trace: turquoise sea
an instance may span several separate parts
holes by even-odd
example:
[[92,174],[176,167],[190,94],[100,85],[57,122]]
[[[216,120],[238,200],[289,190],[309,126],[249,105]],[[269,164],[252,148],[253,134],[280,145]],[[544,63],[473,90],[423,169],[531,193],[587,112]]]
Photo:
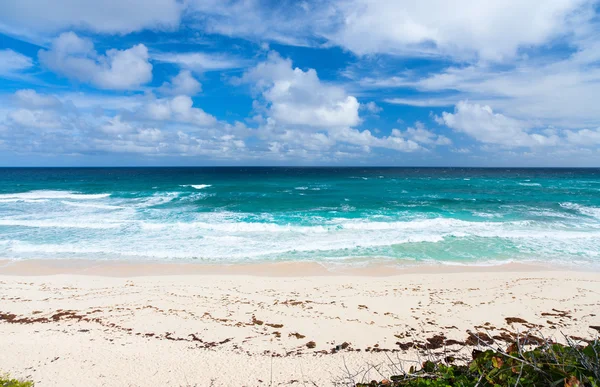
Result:
[[378,260],[405,264],[428,263],[489,265],[511,262],[544,262],[600,268],[600,169],[482,169],[460,168],[50,168],[0,168],[0,259],[74,259],[184,261],[215,263],[297,260],[358,264]]

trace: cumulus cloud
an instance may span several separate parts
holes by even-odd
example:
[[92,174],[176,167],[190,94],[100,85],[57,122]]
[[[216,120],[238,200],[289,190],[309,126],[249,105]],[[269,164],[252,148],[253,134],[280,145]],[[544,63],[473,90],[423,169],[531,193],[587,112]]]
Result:
[[61,121],[59,115],[52,111],[24,109],[25,108],[12,111],[8,114],[7,119],[8,125],[14,127],[44,129],[56,129],[61,127]]
[[136,131],[132,124],[122,121],[122,118],[119,114],[113,117],[107,118],[105,123],[99,126],[99,129],[103,132],[109,134],[119,135],[119,136]]
[[388,136],[377,137],[369,130],[361,130],[345,127],[331,128],[327,130],[308,131],[297,128],[286,128],[278,127],[275,122],[268,119],[266,125],[258,129],[258,136],[268,144],[268,148],[271,153],[276,154],[282,158],[286,156],[322,159],[336,155],[346,157],[366,157],[371,153],[373,148],[386,149],[402,152],[411,152],[423,150],[421,146],[412,140],[404,138],[400,132],[394,131]]
[[570,130],[566,131],[566,135],[568,142],[578,145],[583,146],[600,146],[600,127],[594,129]]
[[486,105],[473,104],[466,101],[461,101],[455,107],[454,113],[443,112],[440,117],[436,117],[436,121],[440,124],[448,126],[456,131],[464,133],[483,143],[500,145],[508,147],[527,147],[554,146],[560,144],[560,138],[555,134],[550,132],[542,133],[530,133],[530,124],[504,115],[499,113],[494,113],[491,107]]
[[[29,90],[18,90],[10,100],[13,107],[4,115],[0,114],[0,127],[5,128],[0,137],[5,149],[22,153],[26,152],[48,154],[80,154],[117,153],[163,156],[205,156],[217,159],[232,159],[240,156],[239,150],[246,147],[245,140],[252,132],[243,124],[238,122],[231,124],[217,120],[199,108],[193,106],[193,101],[187,96],[160,99],[137,96],[141,101],[136,105],[132,105],[132,110],[124,109],[115,114],[102,109],[105,104],[106,99],[96,99],[96,105],[79,108],[70,101],[63,103],[58,96],[42,94]],[[86,101],[92,103],[93,97]]]
[[[298,125],[282,125],[268,116],[256,129],[239,122],[232,124],[218,120],[194,104],[189,96],[159,98],[138,95],[139,102],[113,113],[101,107],[107,104],[105,99],[96,99],[96,105],[77,105],[61,96],[48,95],[29,90],[19,90],[8,100],[11,107],[4,116],[0,111],[0,140],[5,150],[31,153],[76,154],[118,153],[160,157],[167,156],[199,156],[217,160],[276,160],[290,162],[301,160],[332,162],[360,158],[380,157],[384,154],[420,152],[452,144],[449,138],[425,127],[419,122],[405,130],[393,129],[388,135],[382,135],[373,130],[352,128],[347,126],[306,128]],[[576,152],[600,145],[600,129],[561,130],[549,128],[533,130],[524,122],[493,111],[490,107],[461,101],[453,112],[447,112],[436,118],[440,124],[447,125],[458,132],[465,133],[479,141],[491,152],[498,149],[493,145],[500,145],[502,149],[549,146],[557,151]],[[467,153],[471,150],[465,146],[451,149],[452,152]],[[95,100],[91,97],[86,101],[90,104]]]
[[342,129],[334,130],[332,133],[335,137],[337,141],[342,141],[354,145],[362,146],[364,150],[368,152],[370,147],[390,149],[405,152],[412,152],[422,149],[422,147],[414,141],[403,137],[401,132],[393,129],[392,132],[389,136],[377,137],[372,134],[370,130],[365,130],[361,131],[354,129],[344,128]]
[[369,102],[361,105],[361,109],[362,108],[373,114],[377,114],[383,111],[383,109],[374,102],[372,101]]
[[90,40],[81,38],[72,32],[63,33],[53,41],[50,50],[41,50],[38,55],[41,63],[51,70],[63,76],[83,82],[90,83],[100,88],[121,90],[136,88],[152,80],[152,66],[149,62],[148,50],[145,45],[139,44],[125,50],[112,49],[107,51],[105,55],[99,55],[94,49],[94,45]]
[[146,28],[157,29],[170,29],[179,25],[181,14],[184,9],[184,3],[177,0],[154,0],[150,2],[143,0],[105,0],[100,2],[93,0],[55,0],[51,2],[40,0],[21,0],[17,1],[0,1],[0,30],[25,34],[40,33],[50,33],[71,28],[79,28],[101,33],[128,33]]
[[71,29],[82,29],[102,33],[128,33],[145,29],[171,29],[179,26],[183,12],[193,27],[208,32],[260,41],[274,41],[290,45],[318,46],[325,41],[361,55],[377,53],[411,55],[440,55],[458,58],[476,58],[495,61],[515,57],[521,49],[544,45],[553,39],[576,35],[594,20],[596,2],[592,0],[549,0],[542,3],[535,0],[491,0],[483,2],[430,0],[397,2],[385,0],[338,0],[291,2],[271,2],[239,0],[157,0],[150,3],[143,0],[108,0],[100,3],[90,0],[58,0],[50,3],[39,0],[23,0],[18,2],[8,1],[0,3],[0,24],[5,32],[22,33],[32,32],[45,33]]
[[[591,2],[584,0],[550,0],[542,3],[534,0],[497,0],[481,2],[474,2],[470,0],[461,0],[450,2],[439,0],[392,2],[385,0],[350,0],[336,2],[335,6],[338,12],[339,27],[328,36],[333,41],[359,54],[386,53],[403,53],[418,52],[434,54],[438,53],[461,57],[474,55],[487,60],[499,60],[515,56],[520,47],[528,47],[542,44],[553,38],[574,32],[576,26],[573,22],[575,11]],[[594,13],[587,13],[590,18]]]
[[13,76],[18,74],[24,70],[30,69],[33,65],[33,62],[31,58],[10,49],[0,50],[0,76]]
[[270,53],[267,60],[248,71],[242,78],[242,82],[253,83],[260,92],[269,116],[279,124],[288,125],[302,125],[312,127],[335,127],[354,126],[360,124],[359,111],[360,105],[356,98],[347,94],[343,88],[321,82],[314,69],[303,70],[299,68],[294,68],[290,59],[285,59],[274,53]]
[[37,93],[34,89],[23,89],[15,92],[14,96],[18,104],[23,107],[28,108],[57,108],[62,106],[62,102],[56,97],[52,95],[46,95]]
[[482,2],[463,0],[449,2],[442,0],[403,1],[399,2],[384,0],[341,0],[268,3],[257,1],[231,0],[221,1],[191,0],[190,7],[202,26],[210,32],[256,40],[271,40],[290,45],[319,45],[324,40],[360,55],[379,53],[409,55],[441,55],[464,59],[473,58],[496,61],[515,57],[520,49],[542,45],[553,39],[578,34],[582,28],[593,20],[595,2],[590,0],[551,0],[541,3],[535,0],[493,0]]
[[396,133],[397,136],[407,138],[417,143],[425,145],[438,145],[443,146],[452,144],[451,140],[445,136],[435,133],[425,128],[424,124],[420,122],[416,122],[415,127],[409,127],[403,132],[397,129],[393,129],[392,133]]
[[171,78],[170,82],[164,82],[159,91],[164,94],[171,95],[183,95],[192,96],[198,93],[202,90],[201,83],[196,80],[193,76],[189,70],[182,70],[175,77]]
[[199,126],[207,126],[214,125],[217,121],[215,117],[205,112],[199,108],[193,107],[193,100],[188,96],[180,95],[173,98],[154,99],[148,102],[136,113],[136,117],[147,120],[162,121],[170,121],[182,123],[186,123]]
[[271,160],[296,161],[300,159],[333,162],[351,158],[368,158],[375,154],[375,150],[387,150],[397,152],[414,152],[424,150],[424,146],[433,146],[436,135],[426,136],[428,144],[419,143],[422,139],[397,130],[386,136],[378,136],[369,130],[361,130],[345,126],[307,128],[299,125],[282,125],[269,116],[257,128],[251,128],[240,122],[230,123],[220,121],[197,106],[189,96],[179,96],[164,98],[138,95],[139,103],[113,113],[102,107],[107,104],[105,99],[88,98],[84,104],[30,90],[19,90],[10,99],[12,107],[3,117],[0,113],[0,127],[7,128],[0,137],[5,149],[22,152],[65,154],[81,154],[116,153],[161,156],[201,156],[217,160]]
[[242,83],[250,83],[257,94],[255,109],[261,115],[257,122],[261,123],[255,134],[267,144],[269,152],[285,156],[321,158],[325,156],[330,157],[352,157],[369,155],[373,149],[384,149],[402,152],[424,151],[426,146],[446,145],[450,140],[429,131],[419,124],[417,129],[410,129],[405,132],[394,130],[387,136],[375,135],[373,130],[355,128],[362,123],[359,114],[360,109],[376,113],[382,111],[374,102],[361,104],[341,86],[322,82],[314,69],[302,69],[293,67],[291,60],[283,58],[271,51],[267,59],[245,73],[238,81]]
[[7,114],[6,121],[9,127],[18,128],[53,129],[57,129],[61,127],[62,123],[61,114],[68,114],[62,102],[55,96],[40,94],[33,90],[29,89],[17,90],[12,98],[17,108],[11,111]]

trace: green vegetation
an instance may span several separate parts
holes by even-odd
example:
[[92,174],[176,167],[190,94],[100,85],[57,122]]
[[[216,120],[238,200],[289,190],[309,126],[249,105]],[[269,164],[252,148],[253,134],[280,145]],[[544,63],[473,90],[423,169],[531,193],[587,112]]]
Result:
[[29,381],[22,381],[15,379],[10,378],[8,375],[0,375],[0,387],[32,387],[34,386],[33,382]]
[[418,387],[487,386],[499,387],[508,386],[521,386],[600,387],[600,342],[596,340],[584,347],[575,345],[572,341],[567,345],[548,343],[526,351],[517,344],[512,344],[505,350],[473,351],[472,361],[465,365],[455,365],[448,362],[438,362],[426,361],[418,371],[413,368],[406,374],[393,376],[388,380],[359,383],[356,387]]

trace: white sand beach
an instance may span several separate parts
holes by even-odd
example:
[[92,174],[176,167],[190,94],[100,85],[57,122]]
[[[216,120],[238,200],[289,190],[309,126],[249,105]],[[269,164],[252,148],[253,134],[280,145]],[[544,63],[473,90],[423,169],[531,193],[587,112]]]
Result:
[[409,269],[374,268],[331,272],[315,264],[282,264],[238,266],[98,264],[80,263],[49,264],[38,261],[15,263],[0,261],[0,365],[15,377],[30,378],[39,386],[256,386],[297,385],[326,386],[345,381],[350,373],[354,381],[378,379],[396,372],[401,359],[406,367],[432,354],[468,354],[475,339],[469,331],[484,339],[495,336],[497,346],[512,334],[534,330],[537,336],[564,340],[563,334],[585,339],[597,336],[600,323],[600,273],[594,272],[555,270],[525,266],[486,267],[420,267]]

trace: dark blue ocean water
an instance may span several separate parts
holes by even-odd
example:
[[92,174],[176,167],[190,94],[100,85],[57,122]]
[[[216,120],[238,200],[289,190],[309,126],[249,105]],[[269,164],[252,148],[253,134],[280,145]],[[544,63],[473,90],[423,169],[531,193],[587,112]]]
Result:
[[451,264],[489,264],[538,261],[600,266],[600,169],[481,169],[435,168],[82,168],[78,169],[0,169],[0,258],[19,259],[56,259],[65,258],[139,260],[191,260],[211,262],[306,260],[353,263],[374,260],[387,260],[404,263],[441,262]]

